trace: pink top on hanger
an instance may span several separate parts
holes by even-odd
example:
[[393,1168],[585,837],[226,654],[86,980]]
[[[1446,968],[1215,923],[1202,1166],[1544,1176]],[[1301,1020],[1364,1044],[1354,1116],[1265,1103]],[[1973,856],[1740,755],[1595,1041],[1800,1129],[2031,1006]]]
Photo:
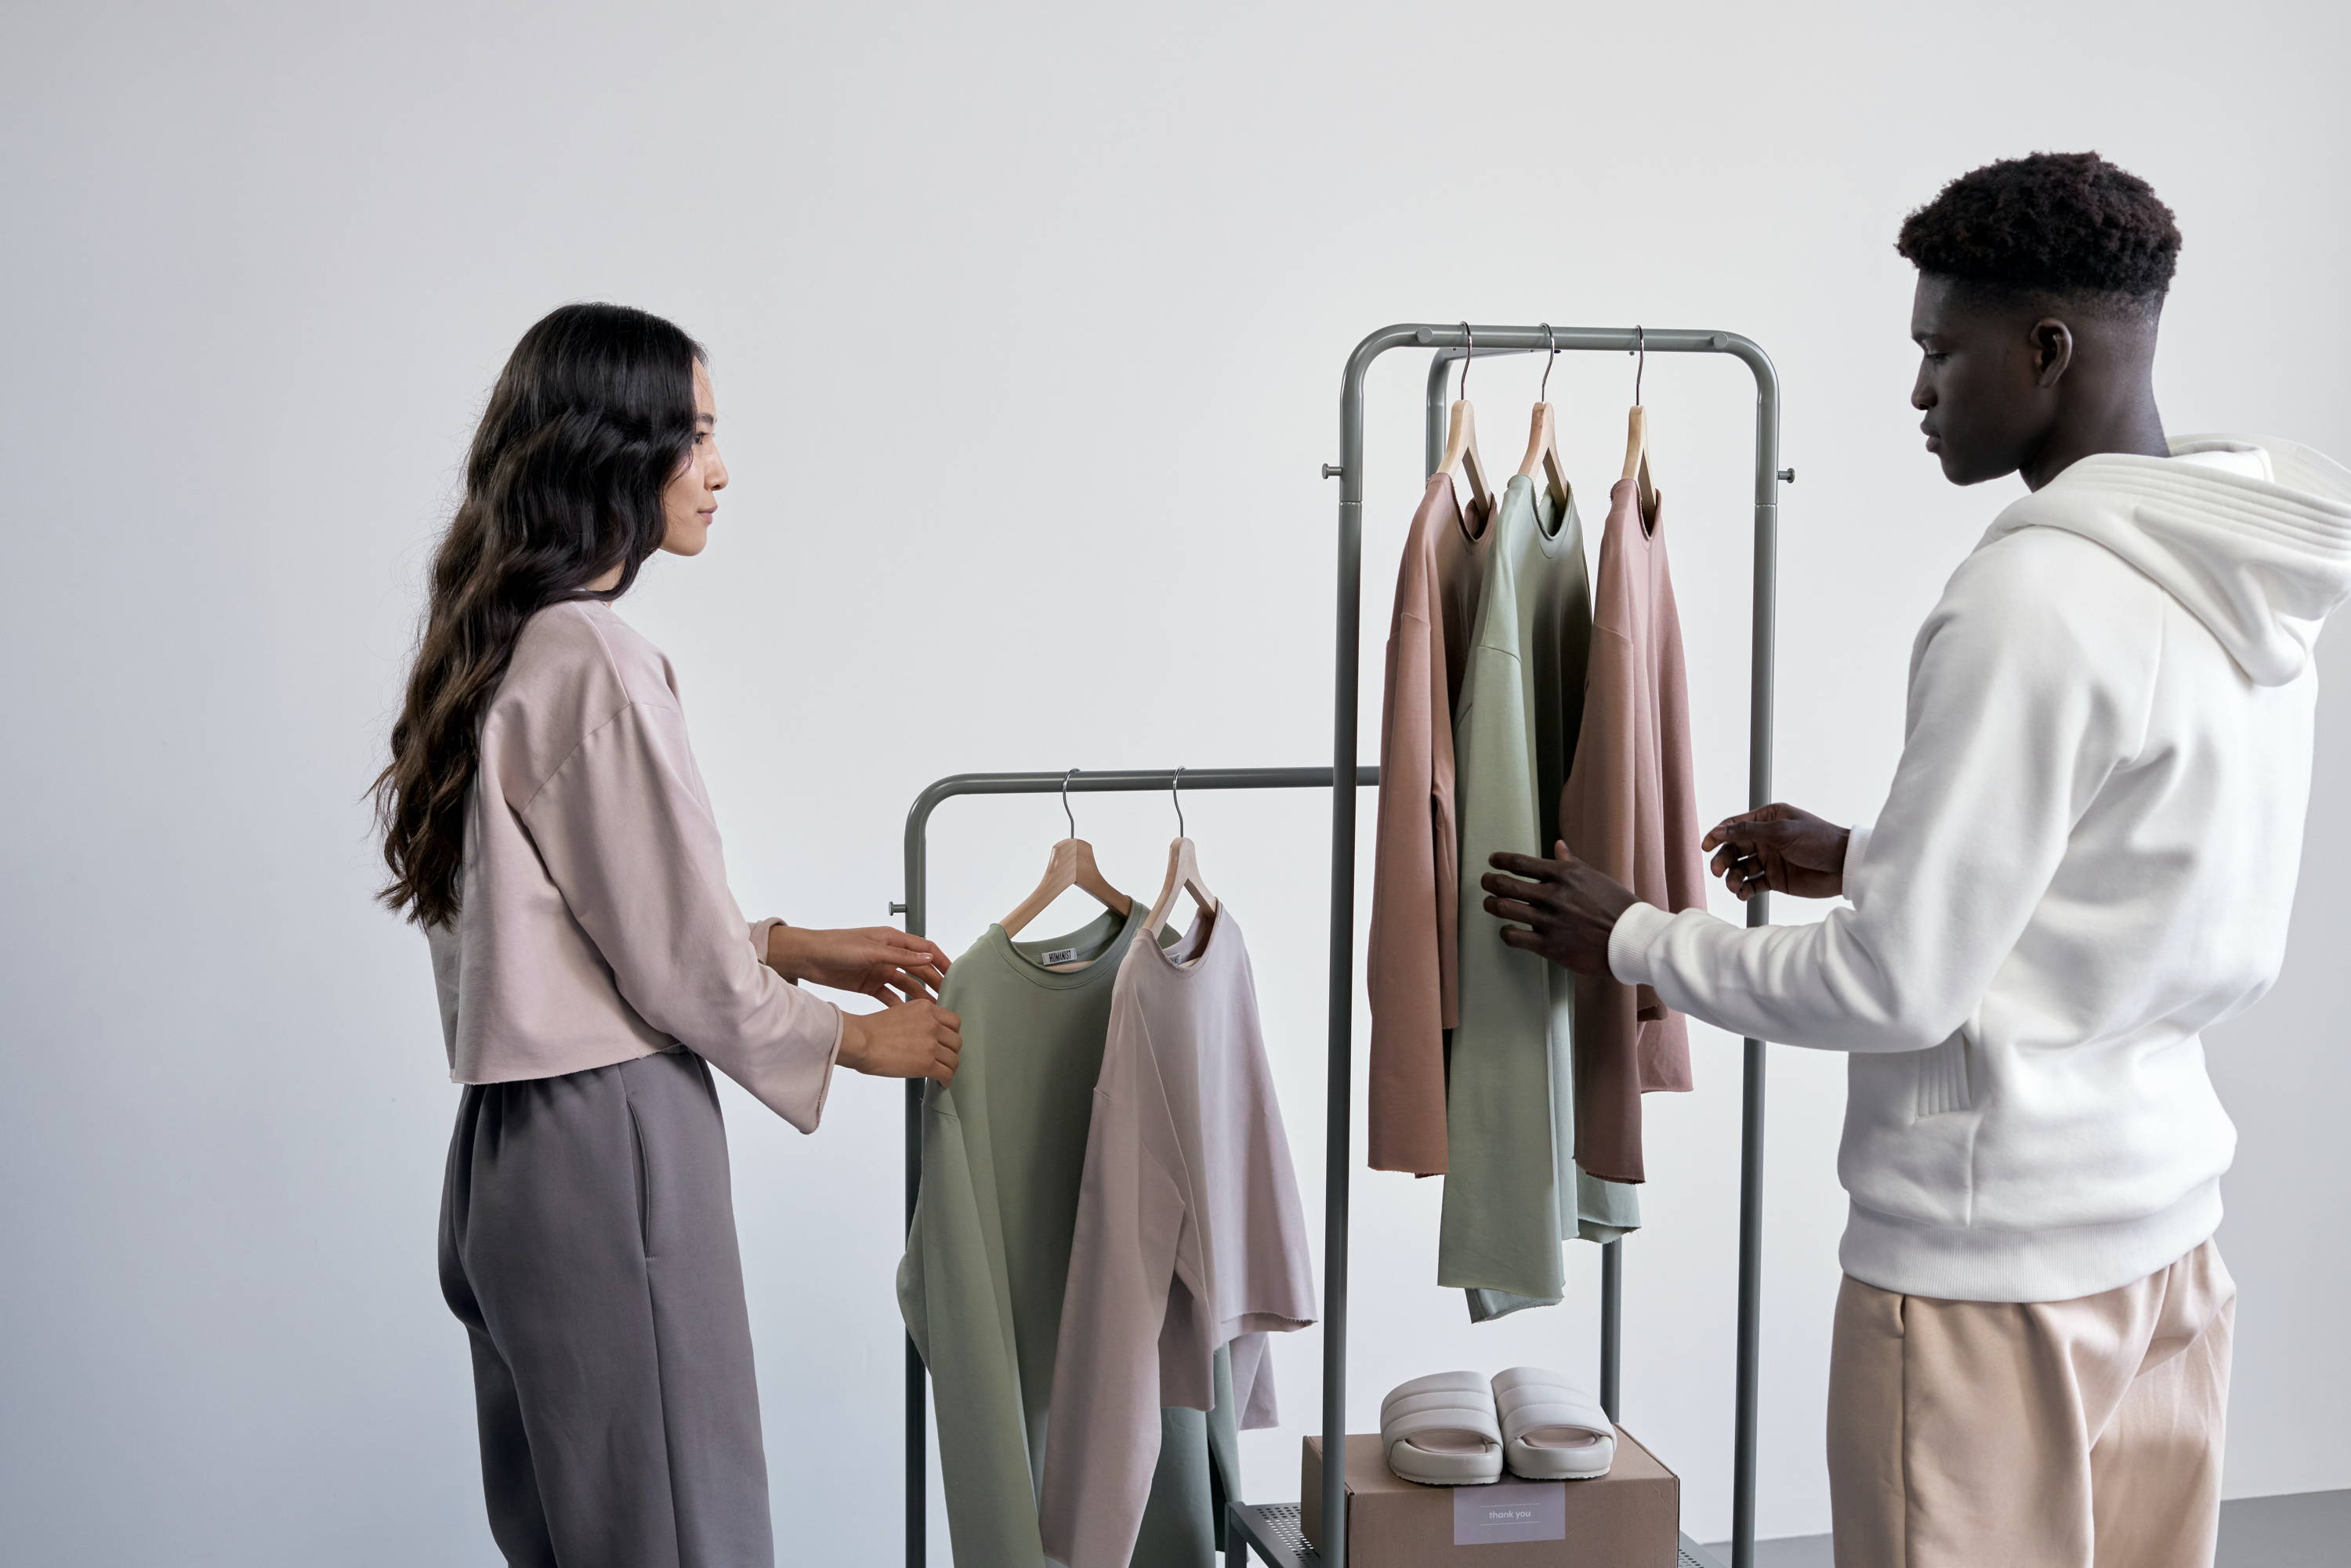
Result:
[[[1584,705],[1573,761],[1560,800],[1561,834],[1574,855],[1629,887],[1642,901],[1670,911],[1705,906],[1705,878],[1692,774],[1690,727],[1681,634],[1662,532],[1662,494],[1645,527],[1634,479],[1614,485],[1600,549]],[[1591,1176],[1625,1183],[1644,1181],[1641,1094],[1692,1088],[1685,1019],[1664,1007],[1653,990],[1602,977],[1579,977],[1574,1037],[1575,1161]]]

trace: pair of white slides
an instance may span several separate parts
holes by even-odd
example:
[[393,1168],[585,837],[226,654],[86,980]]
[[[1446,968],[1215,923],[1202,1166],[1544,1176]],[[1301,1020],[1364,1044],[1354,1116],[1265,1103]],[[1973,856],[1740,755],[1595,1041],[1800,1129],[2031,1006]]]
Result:
[[1498,1483],[1505,1471],[1525,1480],[1591,1479],[1606,1475],[1614,1459],[1614,1427],[1596,1401],[1561,1375],[1535,1368],[1513,1367],[1489,1378],[1468,1371],[1438,1373],[1405,1382],[1389,1394],[1381,1406],[1381,1437],[1390,1469],[1402,1479],[1432,1486],[1470,1486]]

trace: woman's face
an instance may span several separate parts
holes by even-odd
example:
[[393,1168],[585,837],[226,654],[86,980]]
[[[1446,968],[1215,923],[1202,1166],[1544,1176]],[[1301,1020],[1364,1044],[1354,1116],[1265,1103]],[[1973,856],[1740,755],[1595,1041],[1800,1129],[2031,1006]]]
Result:
[[684,461],[663,492],[666,529],[660,549],[670,553],[689,557],[699,554],[706,545],[708,530],[716,510],[719,492],[729,479],[716,443],[715,394],[705,368],[698,361],[693,367],[693,387],[696,413],[695,441]]

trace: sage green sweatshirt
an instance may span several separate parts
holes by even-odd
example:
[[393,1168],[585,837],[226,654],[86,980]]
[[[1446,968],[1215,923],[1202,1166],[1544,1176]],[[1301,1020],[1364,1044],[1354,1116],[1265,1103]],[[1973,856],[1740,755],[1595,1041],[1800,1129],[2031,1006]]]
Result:
[[[1046,1568],[1037,1511],[1061,1321],[1097,1085],[1109,1031],[1114,978],[1147,911],[1139,902],[1124,918],[1107,913],[1077,932],[1040,941],[1015,942],[994,925],[951,967],[940,1001],[961,1016],[963,1048],[952,1087],[926,1086],[921,1194],[897,1282],[902,1313],[931,1375],[953,1553],[957,1568]],[[1214,1368],[1216,1410],[1163,1409],[1157,1465],[1132,1561],[1136,1568],[1213,1568],[1222,1500],[1234,1495],[1238,1454],[1229,1357],[1219,1352]]]
[[1583,1176],[1573,1163],[1573,977],[1537,956],[1502,944],[1499,921],[1484,910],[1481,880],[1495,852],[1545,855],[1557,831],[1557,806],[1580,725],[1591,620],[1589,576],[1578,516],[1522,475],[1510,479],[1494,521],[1455,735],[1459,849],[1459,1019],[1452,1036],[1447,1099],[1448,1162],[1440,1228],[1438,1283],[1467,1288],[1474,1322],[1562,1299],[1562,1239],[1612,1239],[1639,1226],[1635,1189]]

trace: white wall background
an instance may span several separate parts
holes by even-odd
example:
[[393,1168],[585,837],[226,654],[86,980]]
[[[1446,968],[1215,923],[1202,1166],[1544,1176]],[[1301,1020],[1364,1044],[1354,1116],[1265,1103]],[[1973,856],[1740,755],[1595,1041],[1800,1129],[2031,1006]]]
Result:
[[[1348,347],[1379,323],[1419,317],[1731,327],[1771,348],[1786,382],[1781,792],[1832,815],[1872,810],[1895,757],[1907,640],[1951,566],[2015,484],[1950,491],[1915,436],[1898,219],[1952,174],[2001,154],[2093,146],[2153,180],[2189,235],[2158,378],[2172,427],[2270,430],[2351,453],[2345,11],[2324,4],[2095,5],[13,5],[0,26],[0,515],[7,738],[1,757],[0,1557],[40,1564],[486,1564],[463,1337],[436,1294],[433,1223],[450,1110],[422,941],[379,913],[363,808],[465,439],[512,340],[558,301],[612,298],[673,315],[711,347],[735,486],[709,556],[655,564],[623,609],[679,665],[744,904],[812,924],[875,922],[896,892],[902,813],[930,778],[971,768],[1316,763],[1327,758],[1335,388]],[[2325,705],[2314,843],[2291,967],[2273,999],[2211,1043],[2243,1139],[2223,1242],[2243,1289],[2230,1491],[2351,1486],[2344,1180],[2343,898],[2319,861],[2351,783],[2351,706]],[[898,1093],[860,1080],[810,1139],[728,1094],[783,1560],[884,1563],[896,1549]],[[1650,1229],[1628,1249],[1627,1422],[1683,1473],[1693,1532],[1727,1529],[1737,1046],[1706,1038],[1698,1094],[1651,1101]],[[1773,1051],[1763,1532],[1826,1528],[1820,1431],[1836,1231],[1840,1063]],[[1750,390],[1734,362],[1658,360],[1647,382],[1698,684],[1707,809],[1741,805]],[[1209,873],[1248,918],[1300,1168],[1321,1170],[1325,810],[1318,799],[1222,795],[1190,807]],[[1592,1364],[1588,1303],[1473,1333],[1432,1277],[1436,1186],[1359,1173],[1351,1400],[1360,1427],[1394,1380],[1447,1364]],[[955,949],[1028,890],[1060,816],[1042,800],[954,803],[939,815],[934,929]],[[1370,724],[1393,559],[1417,483],[1419,364],[1395,356],[1374,376],[1364,587]],[[1631,366],[1587,355],[1556,372],[1571,465],[1590,496],[1609,479]],[[1319,1409],[1317,1333],[1281,1346],[1287,1426],[1247,1440],[1251,1492],[1295,1497],[1299,1439]],[[1079,821],[1130,889],[1155,886],[1169,819],[1159,800],[1092,798]],[[1507,462],[1534,367],[1479,369],[1490,446]]]

